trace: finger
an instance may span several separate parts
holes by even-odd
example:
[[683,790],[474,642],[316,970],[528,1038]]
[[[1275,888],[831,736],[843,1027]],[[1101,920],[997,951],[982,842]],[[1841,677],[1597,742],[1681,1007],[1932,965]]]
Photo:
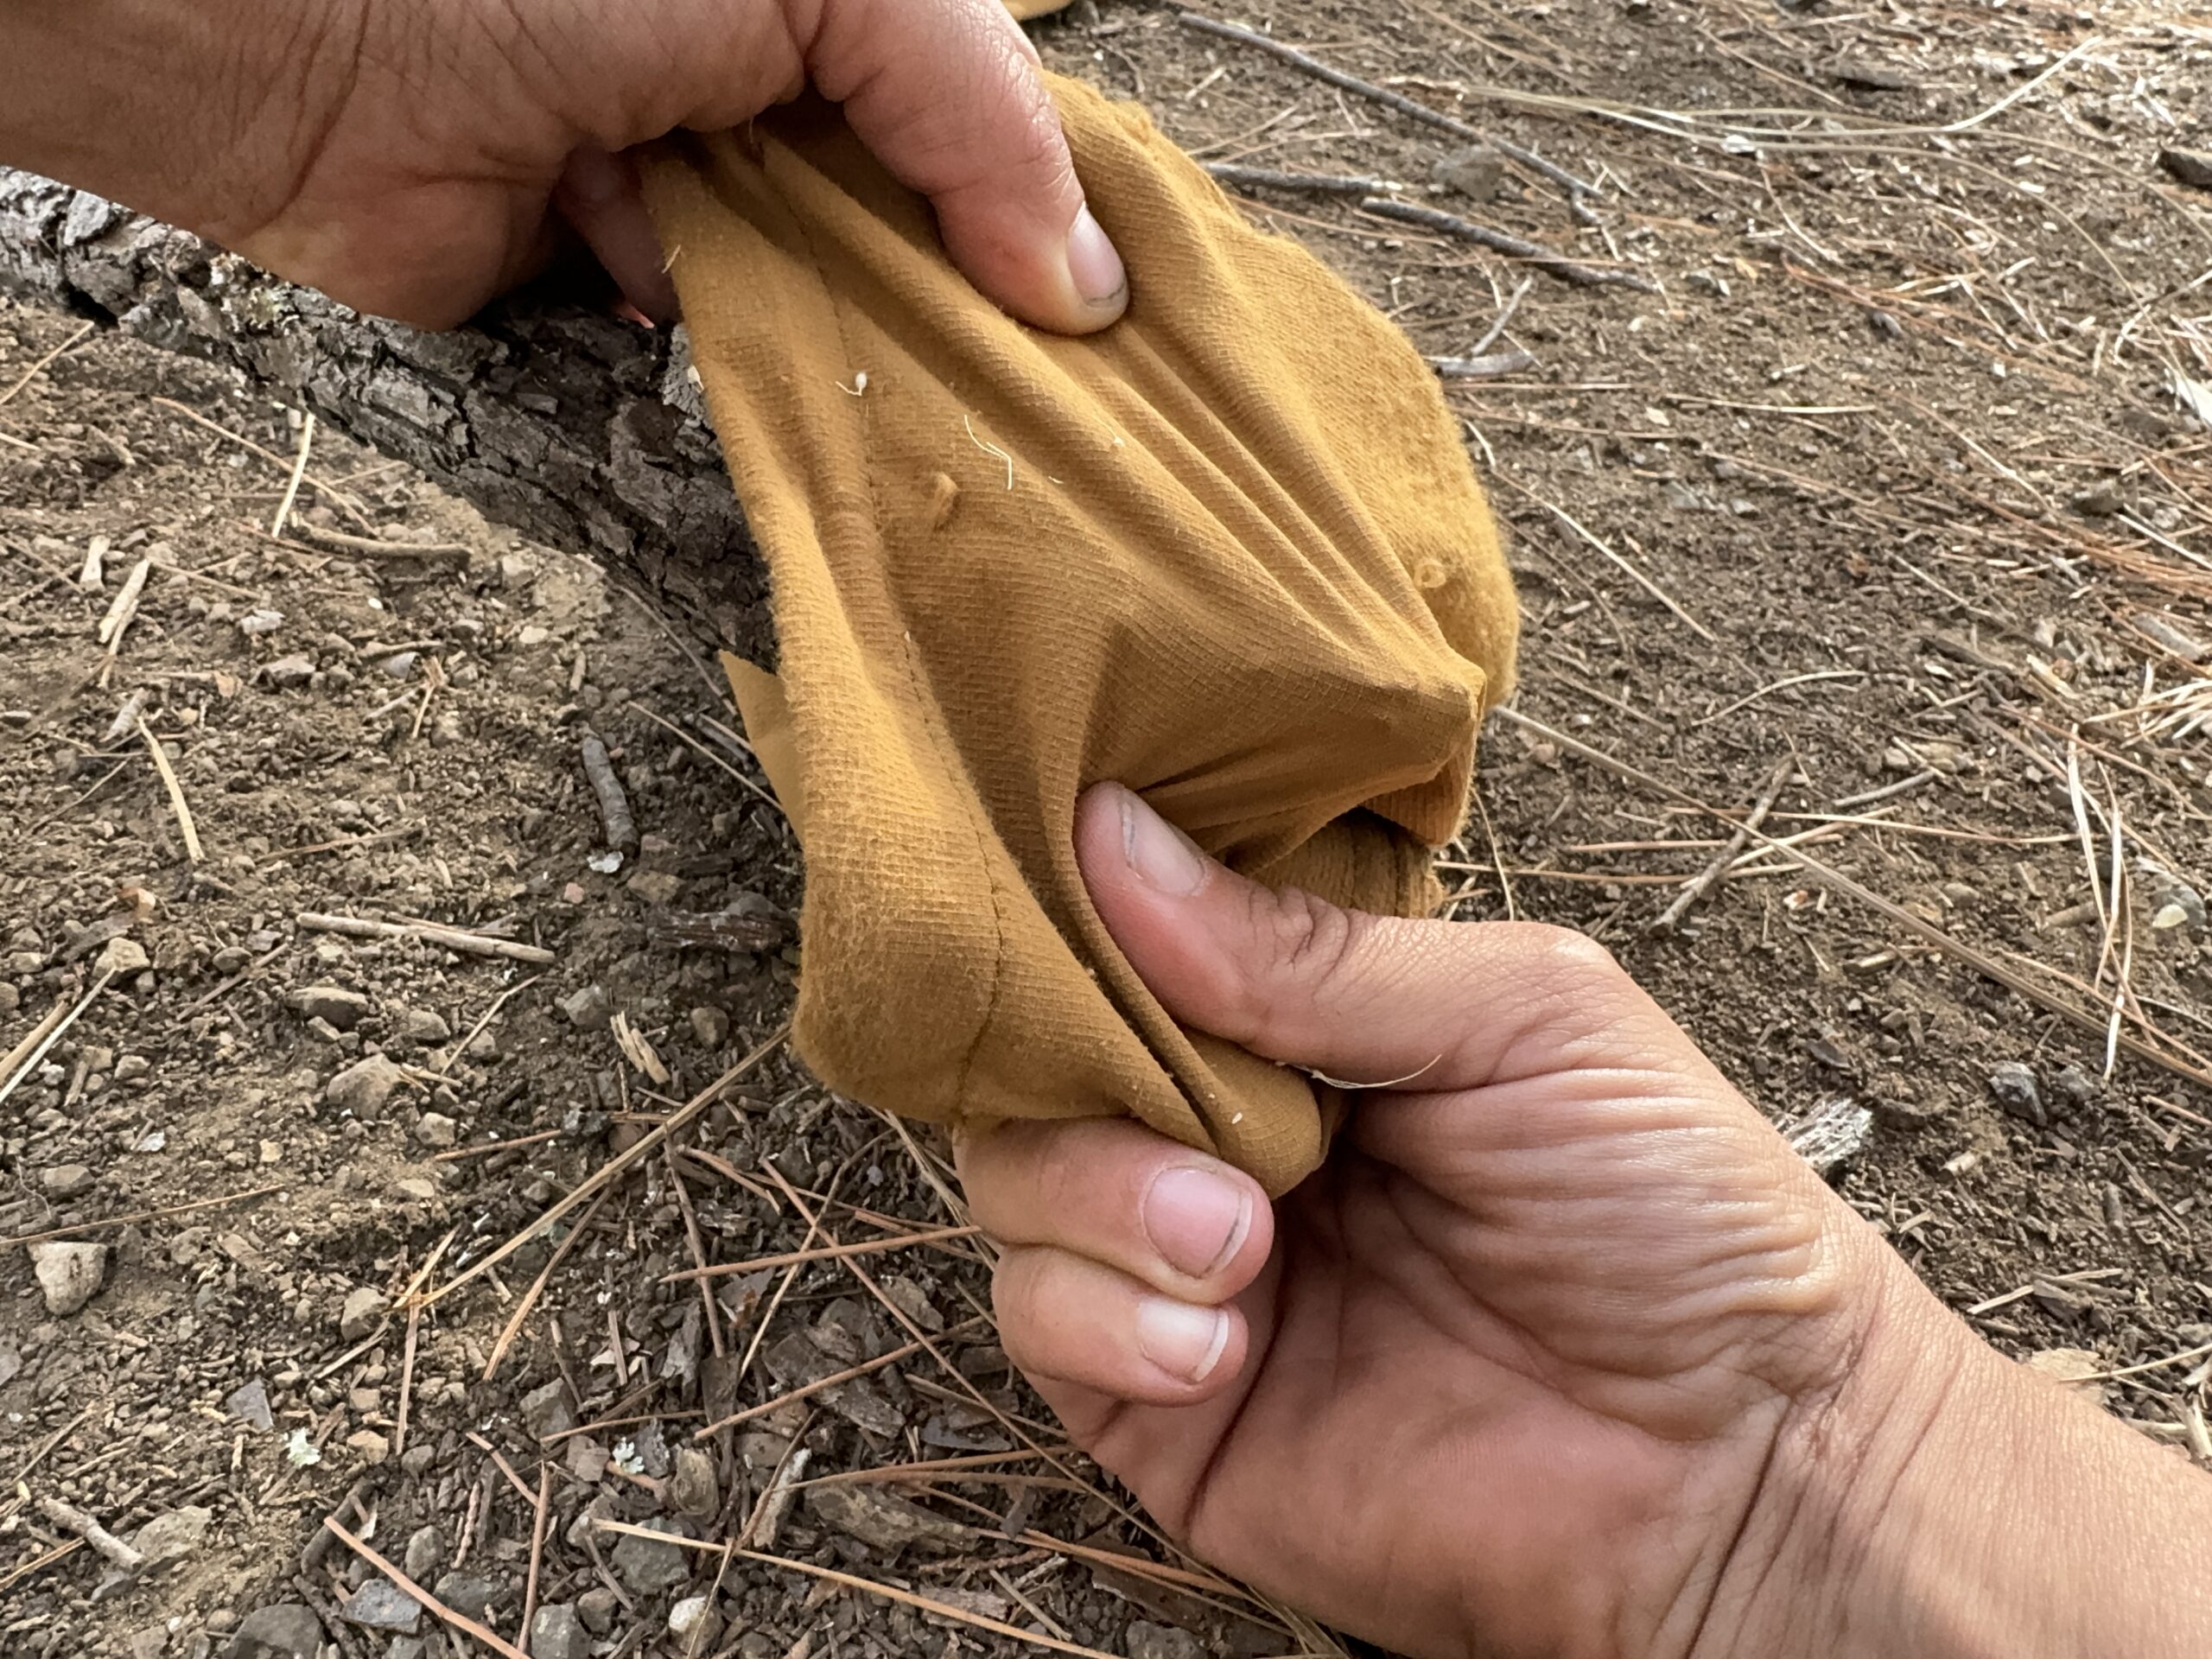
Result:
[[667,324],[677,320],[678,305],[673,282],[644,200],[634,163],[628,155],[585,144],[572,154],[554,194],[556,207],[620,289],[627,302],[652,324]]
[[804,54],[818,90],[843,105],[853,129],[899,180],[931,198],[950,257],[977,287],[1013,314],[1041,327],[1068,334],[1090,333],[1116,321],[1127,306],[1128,282],[1120,256],[1088,207],[1033,49],[1000,0],[829,0]]
[[1248,1175],[1128,1121],[1012,1122],[960,1141],[956,1156],[975,1220],[989,1236],[1011,1247],[1051,1246],[1111,1267],[1167,1295],[1190,1302],[1218,1302],[1243,1290],[1265,1263],[1272,1242],[1272,1213],[1263,1190]]
[[1162,1406],[1191,1405],[1211,1397],[1238,1376],[1249,1338],[1243,1315],[1234,1307],[1200,1306],[1158,1294],[1136,1280],[1087,1258],[1052,1248],[1033,1247],[1011,1250],[1001,1261],[994,1279],[994,1306],[1005,1349],[1018,1367],[1028,1376],[1098,1391],[1119,1400]]
[[1274,893],[1212,861],[1132,792],[1116,785],[1098,785],[1079,803],[1076,841],[1086,883],[1100,915],[1135,969],[1176,1017],[1264,1056],[1371,1087],[1396,1083],[1423,1091],[1465,1089],[1558,1070],[1564,1055],[1580,1069],[1697,1070],[1700,1079],[1718,1075],[1602,948],[1578,933],[1531,925],[1468,925],[1378,918],[1342,910],[1295,889]]

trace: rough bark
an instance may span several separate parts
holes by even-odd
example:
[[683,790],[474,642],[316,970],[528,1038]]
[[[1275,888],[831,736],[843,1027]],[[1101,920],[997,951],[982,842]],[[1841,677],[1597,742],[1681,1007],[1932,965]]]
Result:
[[470,501],[491,519],[637,578],[689,632],[763,662],[772,655],[764,577],[691,379],[682,340],[541,298],[501,303],[462,330],[431,335],[362,315],[273,277],[199,239],[91,195],[17,170],[0,169],[0,289],[62,308],[157,346],[239,370],[254,384]]

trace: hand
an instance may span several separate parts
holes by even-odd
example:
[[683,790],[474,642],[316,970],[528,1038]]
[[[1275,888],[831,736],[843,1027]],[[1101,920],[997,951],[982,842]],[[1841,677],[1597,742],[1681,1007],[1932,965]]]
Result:
[[1071,334],[1105,327],[1124,308],[1127,285],[1117,254],[1087,209],[1030,43],[998,0],[340,0],[303,7],[289,0],[30,0],[0,21],[0,158],[104,194],[184,226],[359,308],[435,328],[456,323],[546,264],[565,217],[643,311],[666,318],[674,297],[623,150],[678,129],[717,130],[741,124],[809,84],[843,105],[855,130],[895,175],[933,200],[950,253],[982,290],[1027,321]]
[[[1123,1121],[1012,1123],[963,1141],[959,1162],[976,1220],[1006,1246],[995,1290],[1006,1346],[1077,1438],[1197,1555],[1341,1628],[1411,1654],[1968,1653],[1948,1615],[2049,1579],[2030,1516],[2012,1516],[2025,1567],[1986,1550],[1975,1516],[2001,1535],[2021,1478],[1988,1459],[1991,1445],[2094,1443],[2093,1466],[2128,1469],[2156,1454],[1981,1346],[1819,1179],[1595,944],[1551,928],[1375,920],[1255,887],[1206,860],[1131,794],[1109,785],[1083,800],[1077,844],[1096,906],[1133,963],[1179,1018],[1272,1058],[1347,1079],[1406,1079],[1358,1093],[1332,1161],[1272,1211],[1249,1178]],[[2079,1611],[2070,1607],[2035,1632],[2057,1652]],[[2211,1489],[2183,1470],[2203,1541]],[[2016,1599],[2024,1618],[2048,1596],[2027,1588]],[[2001,1431],[1971,1419],[1993,1402]]]

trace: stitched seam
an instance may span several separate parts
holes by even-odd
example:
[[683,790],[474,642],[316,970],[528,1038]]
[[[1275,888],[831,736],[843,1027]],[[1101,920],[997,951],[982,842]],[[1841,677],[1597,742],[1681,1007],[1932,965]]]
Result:
[[[989,830],[963,790],[960,808],[976,842],[977,861],[993,906],[993,938],[990,990],[982,1012],[960,1058],[953,1090],[954,1116],[964,1116],[964,1103],[979,1049],[996,1022],[1006,979],[1007,921],[1001,893],[988,855]],[[804,245],[816,276],[828,299],[849,372],[855,359],[848,327],[847,305],[827,280],[823,259],[806,216],[795,207],[765,162],[762,170]],[[941,730],[938,710],[926,695],[915,665],[913,648],[901,639],[899,662],[932,750],[948,777],[957,778],[961,772],[949,732]],[[861,473],[869,499],[879,564],[887,569],[882,503],[867,430],[872,417],[864,397],[857,411],[862,430]]]

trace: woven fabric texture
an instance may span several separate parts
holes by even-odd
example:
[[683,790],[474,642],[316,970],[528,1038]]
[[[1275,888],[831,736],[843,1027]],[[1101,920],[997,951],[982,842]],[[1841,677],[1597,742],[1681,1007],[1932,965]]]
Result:
[[826,105],[802,102],[729,135],[671,141],[646,171],[720,441],[772,579],[779,676],[732,662],[733,690],[805,849],[799,1051],[830,1086],[899,1113],[940,1121],[1127,1114],[1286,1189],[1319,1163],[1328,1131],[1309,1080],[1173,1021],[1122,957],[1090,906],[1071,848],[1075,799],[1094,780],[1121,780],[1235,869],[1371,911],[1419,915],[1436,900],[1430,854],[1460,827],[1481,714],[1511,680],[1517,613],[1491,515],[1431,372],[1395,328],[1301,248],[1259,231],[1136,110],[1063,79],[1052,84],[1090,203],[1133,272],[1126,320],[1091,339],[1053,338],[1012,321],[975,292],[942,253],[926,204],[893,181]]

